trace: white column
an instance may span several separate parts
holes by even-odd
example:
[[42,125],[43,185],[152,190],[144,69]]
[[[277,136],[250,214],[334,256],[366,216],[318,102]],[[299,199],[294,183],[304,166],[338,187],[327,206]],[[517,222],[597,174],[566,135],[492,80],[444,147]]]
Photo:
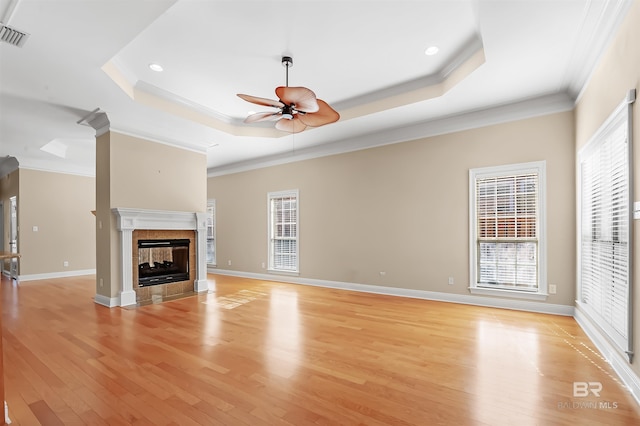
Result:
[[195,212],[196,220],[196,228],[195,232],[196,246],[196,278],[194,282],[194,291],[197,292],[209,291],[209,284],[207,279],[206,256],[206,227],[207,215],[203,212]]
[[136,294],[133,289],[132,248],[132,235],[135,228],[135,221],[133,217],[128,217],[118,209],[111,209],[116,214],[117,222],[117,228],[120,232],[120,254],[119,258],[120,264],[120,283],[119,306],[127,306],[136,304]]
[[136,294],[133,288],[132,275],[132,237],[133,229],[122,229],[120,234],[121,236],[121,278],[120,306],[136,305]]

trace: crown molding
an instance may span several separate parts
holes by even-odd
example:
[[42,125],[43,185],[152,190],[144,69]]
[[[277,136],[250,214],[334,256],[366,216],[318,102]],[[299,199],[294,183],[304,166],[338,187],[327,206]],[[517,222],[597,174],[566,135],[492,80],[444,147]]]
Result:
[[316,158],[346,153],[371,148],[473,129],[545,115],[572,110],[574,106],[574,100],[565,92],[549,94],[542,96],[494,106],[489,108],[470,111],[433,120],[425,121],[412,125],[393,128],[352,138],[315,146],[299,150],[294,153],[279,154],[258,159],[235,163],[212,168],[208,170],[208,177],[213,177],[253,170]]
[[8,175],[19,168],[19,162],[15,157],[11,156],[6,156],[0,160],[0,179]]
[[96,131],[96,138],[106,133],[110,130],[110,122],[106,113],[100,110],[100,108],[96,108],[88,114],[77,121],[77,124],[86,126],[91,127]]
[[47,163],[30,160],[23,160],[20,165],[19,169],[24,170],[30,170],[51,173],[88,177],[95,177],[95,167],[87,167],[76,165],[64,164],[59,167],[48,162]]
[[[589,39],[588,47],[579,52],[575,52],[569,66],[566,71],[566,78],[565,85],[569,94],[578,102],[604,54],[616,35],[617,31],[634,1],[632,0],[607,0],[599,12],[591,17],[597,22],[596,30],[585,33],[584,26],[576,37],[584,40]],[[586,7],[591,8],[601,3],[589,2]],[[584,12],[588,15],[588,9]]]
[[207,147],[203,146],[187,146],[182,142],[174,139],[158,136],[158,135],[130,128],[118,126],[114,126],[109,131],[128,136],[134,137],[169,146],[176,148],[198,153],[203,154],[207,154]]
[[[481,36],[478,32],[474,32],[447,61],[440,70],[432,74],[389,87],[382,88],[364,95],[351,98],[333,104],[334,109],[340,112],[342,121],[374,113],[439,97],[445,93],[481,66],[485,61],[484,48]],[[242,119],[232,117],[166,90],[138,79],[122,62],[115,58],[104,64],[102,69],[124,92],[136,102],[215,129],[234,136],[278,138],[288,136],[289,133],[276,130],[271,123],[257,123],[250,125],[244,124]]]

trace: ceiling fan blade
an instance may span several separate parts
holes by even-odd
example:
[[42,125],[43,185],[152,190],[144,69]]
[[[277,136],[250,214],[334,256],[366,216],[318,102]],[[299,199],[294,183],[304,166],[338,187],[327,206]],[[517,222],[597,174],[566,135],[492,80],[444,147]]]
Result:
[[282,117],[282,113],[279,111],[275,112],[263,112],[252,114],[246,117],[244,121],[246,123],[251,123],[263,121],[274,121],[279,119]]
[[275,125],[276,129],[290,133],[297,133],[301,132],[306,129],[307,126],[299,119],[299,115],[295,115],[292,119],[288,119],[284,118],[278,121],[277,121]]
[[320,99],[316,99],[319,106],[319,110],[315,113],[299,114],[299,120],[308,126],[313,127],[317,127],[337,121],[340,117],[339,113],[332,108],[324,101]]
[[265,106],[269,106],[277,108],[281,108],[285,106],[282,102],[265,98],[257,97],[249,95],[243,94],[237,94],[237,96],[246,101],[256,104]]
[[275,91],[280,101],[288,105],[294,105],[296,110],[311,113],[318,111],[319,107],[317,103],[315,93],[309,89],[304,87],[291,87],[279,86]]

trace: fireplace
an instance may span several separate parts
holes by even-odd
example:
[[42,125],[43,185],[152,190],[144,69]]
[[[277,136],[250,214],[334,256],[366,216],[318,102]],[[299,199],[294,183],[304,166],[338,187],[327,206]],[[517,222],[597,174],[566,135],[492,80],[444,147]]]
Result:
[[[135,305],[161,296],[166,297],[182,294],[203,292],[215,289],[207,282],[206,257],[206,212],[183,212],[150,210],[127,208],[113,208],[120,240],[119,259],[119,285],[118,294],[109,298],[98,294],[95,299],[97,303],[110,307]],[[139,279],[140,265],[148,262],[150,268],[157,263],[152,259],[140,261],[138,240],[189,240],[188,270],[188,279],[156,285],[141,284]],[[175,263],[175,259],[158,259],[164,266],[164,260]]]
[[138,240],[138,283],[139,287],[154,285],[165,284],[189,280],[189,259],[190,239],[154,239],[152,240]]

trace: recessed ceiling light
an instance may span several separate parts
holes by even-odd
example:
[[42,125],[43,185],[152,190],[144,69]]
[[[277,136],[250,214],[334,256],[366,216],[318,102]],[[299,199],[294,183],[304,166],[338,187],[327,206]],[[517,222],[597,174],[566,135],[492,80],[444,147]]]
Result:
[[431,56],[437,54],[439,50],[440,49],[436,46],[430,46],[424,51],[425,55]]
[[149,63],[149,68],[154,71],[157,72],[161,72],[163,71],[163,67],[160,65],[156,63],[151,63],[150,65]]

